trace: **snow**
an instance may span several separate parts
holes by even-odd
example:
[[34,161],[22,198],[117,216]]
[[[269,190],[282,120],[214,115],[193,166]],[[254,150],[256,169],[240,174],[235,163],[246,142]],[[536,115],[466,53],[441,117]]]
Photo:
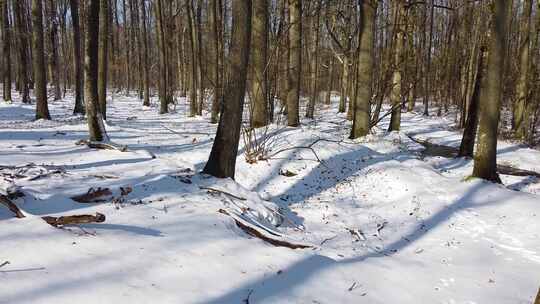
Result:
[[[159,115],[156,107],[144,107],[133,97],[113,96],[109,103],[107,129],[113,143],[129,146],[127,152],[91,149],[74,143],[88,136],[84,119],[71,115],[73,101],[69,95],[65,100],[50,103],[53,121],[34,121],[34,106],[0,103],[0,165],[11,166],[37,165],[30,174],[38,175],[47,170],[62,169],[39,178],[14,179],[26,196],[15,200],[28,217],[16,220],[6,208],[0,208],[0,263],[11,262],[0,268],[0,303],[420,303],[531,303],[540,285],[540,186],[535,178],[502,176],[505,186],[467,178],[472,171],[472,160],[421,156],[422,147],[407,136],[453,146],[459,145],[460,133],[454,130],[452,117],[426,117],[413,113],[403,113],[403,131],[386,134],[387,119],[372,135],[353,141],[347,139],[351,124],[333,108],[318,108],[316,120],[304,120],[300,128],[273,126],[267,133],[273,134],[270,155],[284,148],[314,144],[312,149],[291,149],[249,165],[243,155],[245,148],[241,143],[235,180],[220,180],[199,174],[207,160],[216,126],[209,123],[209,117],[188,118],[183,99],[172,114]],[[297,243],[310,244],[313,248],[295,250],[271,245],[244,233],[229,216],[217,212],[221,208],[244,215],[247,220]],[[499,161],[524,169],[540,171],[540,152],[505,140],[499,144]],[[116,192],[127,185],[134,189],[123,201],[114,203],[81,204],[69,199],[92,188],[107,187]],[[107,216],[105,223],[53,228],[39,218],[45,215],[92,214],[99,211]],[[296,176],[280,175],[288,169]],[[246,200],[234,199],[226,192]]]

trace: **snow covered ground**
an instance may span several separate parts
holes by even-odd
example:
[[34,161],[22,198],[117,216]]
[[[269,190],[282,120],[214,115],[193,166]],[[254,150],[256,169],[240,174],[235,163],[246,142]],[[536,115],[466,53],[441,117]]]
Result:
[[[36,179],[26,178],[15,179],[26,195],[15,201],[28,216],[23,219],[14,219],[6,208],[0,208],[0,263],[10,262],[0,268],[0,303],[532,303],[540,284],[540,186],[536,178],[502,176],[505,186],[467,179],[473,169],[471,160],[421,156],[422,147],[407,136],[447,145],[459,145],[460,134],[451,130],[451,119],[403,114],[403,132],[385,134],[386,120],[373,135],[357,141],[347,140],[350,124],[333,108],[319,108],[316,121],[304,120],[301,128],[272,127],[272,154],[284,148],[307,146],[316,141],[312,148],[286,150],[254,164],[247,163],[242,152],[238,157],[236,180],[219,180],[198,174],[207,160],[215,130],[207,118],[188,118],[181,103],[174,114],[158,115],[155,107],[144,108],[134,98],[116,97],[109,104],[107,129],[112,141],[129,147],[127,152],[91,149],[74,143],[87,137],[86,124],[81,118],[71,116],[73,103],[69,100],[50,103],[53,121],[33,121],[34,106],[0,103],[0,165],[12,166],[36,163],[38,169],[56,172]],[[253,215],[268,227],[299,243],[310,244],[313,248],[295,250],[270,245],[243,232],[230,217],[218,212],[221,208],[238,211],[238,204],[250,204]],[[540,171],[540,151],[501,141],[498,161],[524,169]],[[114,191],[127,186],[134,190],[120,203],[78,204],[69,197],[87,192],[89,188],[107,187]],[[96,212],[107,215],[106,223],[57,228],[45,224],[39,217],[46,215],[91,214]],[[220,189],[248,200],[243,201],[202,188]],[[278,213],[285,215],[285,220],[275,229]]]

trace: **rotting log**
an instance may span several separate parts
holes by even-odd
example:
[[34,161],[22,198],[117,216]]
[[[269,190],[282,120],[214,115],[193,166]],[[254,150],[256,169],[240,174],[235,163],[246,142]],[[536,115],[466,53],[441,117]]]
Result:
[[67,225],[83,224],[94,223],[101,223],[105,221],[106,217],[102,213],[97,213],[94,215],[83,215],[61,216],[60,217],[46,216],[42,217],[47,223],[55,227],[59,227]]
[[71,199],[77,202],[82,203],[98,203],[107,201],[108,200],[104,198],[109,196],[109,199],[112,195],[111,189],[107,188],[101,188],[93,189],[95,188],[91,188],[84,194],[71,197]]
[[[57,228],[67,225],[83,224],[92,223],[103,223],[106,219],[105,215],[100,213],[96,213],[95,215],[76,215],[55,217],[51,216],[45,216],[41,218],[49,224]],[[0,204],[6,206],[9,210],[13,212],[17,218],[25,218],[25,216],[15,203],[12,202],[7,196],[0,194]]]

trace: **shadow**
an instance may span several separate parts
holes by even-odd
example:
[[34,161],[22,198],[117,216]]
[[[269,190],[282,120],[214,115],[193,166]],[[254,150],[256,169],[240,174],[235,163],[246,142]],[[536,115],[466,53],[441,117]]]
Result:
[[117,230],[124,231],[130,233],[148,236],[160,237],[164,236],[161,231],[154,229],[135,226],[130,225],[110,224],[82,224],[77,226],[84,228],[89,228],[97,230]]
[[528,186],[531,185],[540,183],[540,179],[534,176],[528,176],[526,177],[520,181],[509,185],[506,187],[508,188],[515,191],[521,191]]
[[428,218],[422,221],[414,228],[410,232],[406,233],[397,240],[386,246],[383,250],[364,254],[356,257],[340,260],[336,260],[320,255],[312,255],[302,260],[283,270],[281,275],[277,274],[270,277],[262,278],[244,285],[210,301],[200,302],[206,304],[239,303],[246,298],[249,293],[251,293],[251,299],[258,302],[290,291],[315,276],[322,271],[333,267],[358,263],[371,258],[377,258],[390,256],[410,246],[422,238],[430,231],[450,219],[454,213],[464,209],[473,207],[478,208],[501,203],[505,201],[506,196],[498,196],[496,200],[480,203],[473,201],[477,197],[485,197],[482,190],[489,192],[491,187],[497,187],[499,186],[486,182],[478,181],[475,185],[471,187],[467,193],[460,198],[456,200],[450,205],[445,207]]

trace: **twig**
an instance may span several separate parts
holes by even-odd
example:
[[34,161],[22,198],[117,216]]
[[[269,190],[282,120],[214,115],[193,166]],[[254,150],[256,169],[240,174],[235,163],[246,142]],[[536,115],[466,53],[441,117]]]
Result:
[[336,238],[338,235],[334,235],[333,237],[327,238],[323,240],[320,244],[321,246],[327,242]]
[[1,265],[0,263],[0,268],[4,266],[8,265],[11,263],[8,261],[3,262]]
[[203,190],[207,190],[216,192],[224,194],[232,197],[239,200],[245,201],[248,199],[241,197],[237,196],[228,192],[222,190],[209,187],[199,186],[199,188]]

